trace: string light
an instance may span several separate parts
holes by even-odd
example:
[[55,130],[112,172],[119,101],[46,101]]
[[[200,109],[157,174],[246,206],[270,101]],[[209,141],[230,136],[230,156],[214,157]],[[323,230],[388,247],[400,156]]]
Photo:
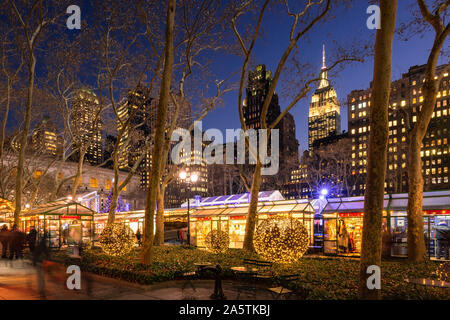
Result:
[[265,259],[273,262],[284,263],[291,263],[299,260],[304,254],[308,248],[309,242],[309,236],[306,227],[298,220],[285,215],[279,215],[270,217],[262,222],[256,229],[254,240],[254,246],[257,253]]
[[115,223],[106,226],[103,231],[100,237],[100,243],[103,251],[107,254],[113,256],[121,256],[125,255],[129,253],[133,247],[134,243],[134,235],[132,231],[129,227],[122,224]]
[[220,230],[214,229],[207,234],[205,238],[205,244],[207,249],[215,253],[219,253],[224,252],[228,249],[229,245],[229,241],[230,241],[228,233]]
[[448,262],[441,264],[436,271],[436,273],[439,278],[439,280],[449,282],[450,280],[450,263]]

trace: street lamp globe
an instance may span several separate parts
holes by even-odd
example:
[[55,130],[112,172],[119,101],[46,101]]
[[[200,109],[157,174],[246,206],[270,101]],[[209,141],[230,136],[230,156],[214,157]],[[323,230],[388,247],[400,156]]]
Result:
[[320,192],[322,196],[324,196],[328,195],[328,191],[329,193],[328,189],[325,188],[320,191]]
[[186,171],[182,171],[179,173],[179,177],[181,180],[185,180],[187,176],[187,175]]
[[198,175],[194,173],[195,174],[192,174],[190,178],[192,183],[194,183],[198,181]]

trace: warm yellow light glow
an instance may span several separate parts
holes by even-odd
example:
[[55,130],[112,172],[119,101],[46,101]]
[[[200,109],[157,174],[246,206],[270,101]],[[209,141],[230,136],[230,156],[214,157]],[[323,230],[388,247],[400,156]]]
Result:
[[205,244],[207,249],[215,253],[219,253],[224,252],[228,249],[230,240],[229,235],[227,232],[219,230],[212,230],[206,235],[205,240]]
[[291,263],[297,261],[301,258],[308,248],[309,242],[309,237],[307,229],[305,227],[299,220],[291,218],[286,215],[279,215],[270,217],[262,222],[256,229],[254,240],[254,245],[256,252],[264,258],[270,261],[282,263]]
[[114,224],[107,225],[103,231],[100,237],[100,243],[104,252],[109,255],[114,256],[121,256],[125,255],[130,252],[134,244],[134,235],[131,229],[123,224],[113,223]]

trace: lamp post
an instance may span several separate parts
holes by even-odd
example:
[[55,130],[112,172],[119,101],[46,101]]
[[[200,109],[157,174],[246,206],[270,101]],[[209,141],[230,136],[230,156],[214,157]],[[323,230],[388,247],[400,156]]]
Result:
[[195,173],[190,174],[189,179],[186,172],[187,171],[181,171],[179,174],[179,178],[186,183],[188,187],[187,198],[187,218],[188,230],[187,237],[188,245],[192,244],[191,243],[190,240],[190,197],[191,185],[192,183],[196,183],[198,180],[198,175]]
[[324,229],[325,227],[323,215],[322,201],[325,201],[326,197],[327,196],[329,192],[328,189],[324,188],[320,190],[319,203],[319,211],[321,215],[322,227],[322,251],[324,254],[325,246],[325,234]]

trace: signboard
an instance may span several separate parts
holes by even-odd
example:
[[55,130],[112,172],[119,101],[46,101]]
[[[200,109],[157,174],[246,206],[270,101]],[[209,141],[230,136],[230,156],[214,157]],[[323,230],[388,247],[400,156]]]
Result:
[[80,218],[80,216],[68,216],[65,215],[61,216],[61,219],[73,219],[71,220],[75,219],[79,220]]
[[361,217],[363,216],[363,212],[353,212],[349,213],[339,213],[339,217]]
[[232,216],[231,215],[230,220],[246,220],[246,216]]

